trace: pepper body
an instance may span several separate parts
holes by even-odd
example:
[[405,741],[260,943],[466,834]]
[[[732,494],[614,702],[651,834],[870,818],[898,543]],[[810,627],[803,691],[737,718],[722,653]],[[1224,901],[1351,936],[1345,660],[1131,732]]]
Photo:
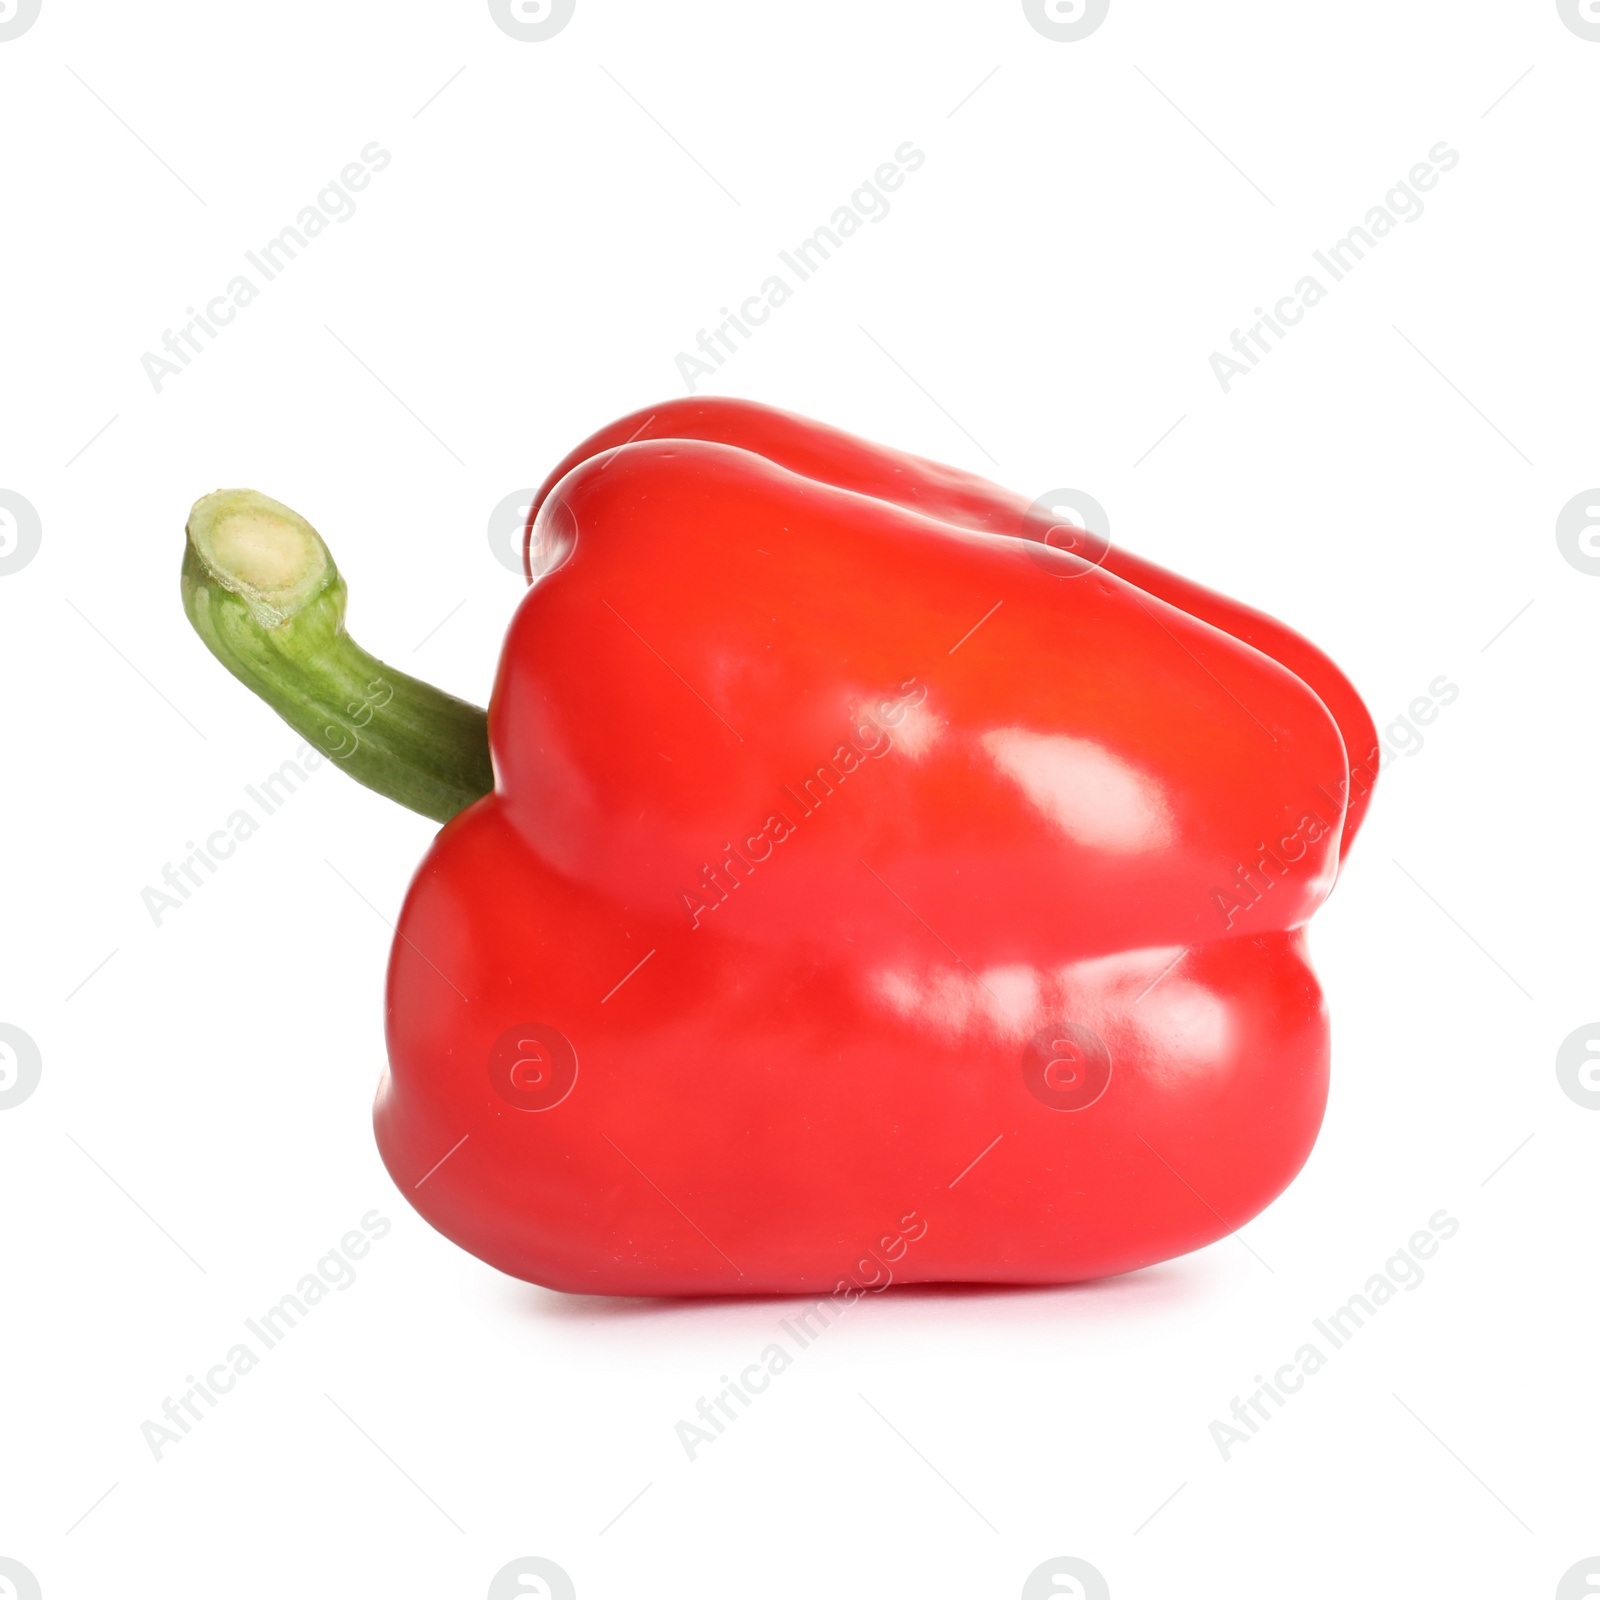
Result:
[[895,1281],[1065,1282],[1128,1270],[1192,1250],[1240,1226],[1285,1187],[1312,1148],[1327,1093],[1328,1023],[1300,930],[1330,889],[1370,788],[1371,721],[1342,673],[1284,626],[1115,550],[1091,560],[1043,544],[1050,524],[992,485],[757,406],[696,401],[621,420],[572,454],[540,493],[528,530],[532,586],[509,631],[488,715],[496,789],[446,824],[411,886],[390,963],[387,1074],[374,1113],[381,1152],[402,1190],[439,1230],[507,1273],[561,1289],[608,1294],[855,1293]]

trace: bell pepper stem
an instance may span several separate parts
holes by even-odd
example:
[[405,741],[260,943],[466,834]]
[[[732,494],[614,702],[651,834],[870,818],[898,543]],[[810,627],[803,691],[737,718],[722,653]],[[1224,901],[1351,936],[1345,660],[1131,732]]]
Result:
[[252,490],[230,488],[203,497],[190,512],[182,574],[183,604],[191,624],[213,654],[303,737],[357,781],[438,822],[447,820],[494,788],[485,711],[384,664],[354,643],[345,630],[347,589],[323,540],[309,522],[287,507]]

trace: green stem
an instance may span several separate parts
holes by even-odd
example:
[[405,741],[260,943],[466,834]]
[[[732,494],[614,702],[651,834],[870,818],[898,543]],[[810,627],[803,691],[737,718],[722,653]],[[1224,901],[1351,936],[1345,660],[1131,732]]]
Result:
[[346,586],[316,529],[294,511],[252,490],[220,490],[198,501],[190,514],[182,579],[184,609],[199,636],[216,657],[299,733],[359,782],[437,821],[446,820],[494,788],[485,711],[387,666],[357,646],[345,632]]

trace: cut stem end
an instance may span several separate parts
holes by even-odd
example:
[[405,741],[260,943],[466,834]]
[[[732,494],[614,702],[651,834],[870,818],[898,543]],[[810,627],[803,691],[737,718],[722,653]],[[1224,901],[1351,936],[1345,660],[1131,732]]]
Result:
[[251,489],[221,489],[200,499],[192,508],[186,532],[197,559],[219,585],[242,598],[265,626],[276,626],[296,614],[337,576],[328,549],[312,525],[288,507]]

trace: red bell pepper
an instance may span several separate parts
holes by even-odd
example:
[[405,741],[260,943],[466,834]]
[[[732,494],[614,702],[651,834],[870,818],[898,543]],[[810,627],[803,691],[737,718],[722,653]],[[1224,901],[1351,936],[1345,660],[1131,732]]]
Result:
[[691,400],[626,417],[573,451],[541,489],[528,528],[530,590],[509,628],[484,732],[482,713],[381,666],[343,633],[344,587],[319,537],[295,513],[243,490],[207,497],[191,516],[184,588],[190,619],[224,662],[359,779],[447,822],[411,884],[390,961],[387,1073],[374,1110],[379,1149],[403,1193],[441,1232],[507,1273],[566,1290],[613,1294],[823,1292],[847,1299],[892,1280],[1056,1283],[1116,1273],[1193,1250],[1239,1227],[1283,1189],[1310,1152],[1327,1095],[1328,1023],[1301,930],[1327,893],[1370,795],[1378,741],[1361,699],[1330,660],[1282,624],[1120,551],[1092,549],[1021,499],[976,478],[745,402]]

